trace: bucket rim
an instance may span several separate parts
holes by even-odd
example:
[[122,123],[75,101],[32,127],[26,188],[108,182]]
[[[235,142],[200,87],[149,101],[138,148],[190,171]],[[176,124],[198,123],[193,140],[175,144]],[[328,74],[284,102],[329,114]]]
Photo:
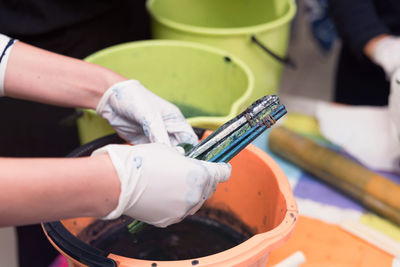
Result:
[[[92,264],[89,266],[104,267],[129,266],[123,264],[135,264],[131,266],[158,266],[162,267],[193,266],[195,265],[220,267],[227,266],[243,266],[244,261],[250,266],[254,261],[254,256],[262,254],[264,259],[269,256],[270,251],[280,246],[288,240],[293,233],[297,222],[298,212],[298,208],[289,183],[286,176],[282,170],[272,157],[255,145],[251,144],[244,149],[257,156],[266,163],[268,167],[275,175],[279,190],[286,200],[286,212],[284,217],[280,223],[274,228],[269,231],[263,233],[257,234],[240,244],[227,250],[207,256],[183,260],[162,261],[150,260],[143,260],[112,254],[105,255],[102,251],[88,245],[74,236],[64,227],[60,221],[42,224],[43,229],[48,239],[57,250],[70,260],[82,264]],[[92,142],[101,142],[118,136],[115,134],[113,135],[101,138]],[[75,254],[71,256],[69,248],[73,249]],[[90,253],[90,260],[87,259],[87,253]],[[87,144],[83,146],[89,146],[92,144]]]
[[[169,46],[174,47],[185,47],[197,49],[223,57],[228,57],[243,70],[247,78],[247,88],[245,88],[243,94],[232,103],[228,114],[224,116],[196,116],[186,119],[194,126],[200,126],[205,123],[214,125],[217,127],[238,114],[246,108],[250,103],[250,99],[255,89],[255,78],[250,68],[245,62],[235,55],[223,49],[200,43],[180,40],[143,40],[139,41],[132,41],[111,46],[100,50],[84,58],[85,61],[92,63],[96,58],[107,55],[114,52],[128,48],[149,47],[165,47]],[[95,110],[84,109],[90,113],[96,114]]]
[[152,9],[153,3],[157,0],[147,0],[146,7],[151,17],[163,25],[170,27],[170,28],[184,32],[189,32],[193,34],[208,35],[219,35],[223,36],[230,35],[249,35],[266,31],[274,29],[287,23],[291,21],[296,13],[297,8],[294,0],[288,0],[289,7],[285,14],[281,16],[277,19],[272,21],[261,24],[250,26],[245,27],[225,28],[211,28],[191,25],[187,25],[167,18],[155,13]]
[[[107,257],[118,262],[124,262],[138,266],[149,266],[150,263],[156,263],[156,266],[164,267],[181,266],[192,266],[195,259],[202,266],[212,266],[216,267],[229,266],[242,266],[245,261],[247,265],[251,265],[254,255],[265,254],[267,257],[270,251],[284,244],[292,235],[297,223],[298,213],[298,208],[289,183],[283,171],[271,156],[251,143],[245,149],[258,157],[267,164],[268,168],[275,174],[280,193],[284,196],[286,203],[286,212],[281,222],[274,228],[266,232],[257,234],[240,244],[229,249],[207,256],[183,260],[161,261],[142,260],[133,258],[130,258],[110,253]],[[205,136],[210,133],[206,132]]]

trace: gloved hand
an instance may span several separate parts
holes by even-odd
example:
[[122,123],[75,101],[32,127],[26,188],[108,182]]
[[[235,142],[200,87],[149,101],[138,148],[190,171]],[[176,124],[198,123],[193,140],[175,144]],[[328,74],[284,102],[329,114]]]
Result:
[[381,170],[400,173],[400,141],[396,132],[395,126],[390,117],[397,119],[397,123],[400,123],[400,87],[393,89],[394,82],[392,78],[391,102],[388,107],[356,106],[330,103],[325,101],[284,95],[280,97],[289,112],[304,114],[315,117],[318,121],[321,134],[328,140],[344,149],[348,153],[354,157],[364,165],[375,170]]
[[390,119],[389,111],[387,107],[357,106],[327,104],[319,104],[316,113],[321,132],[327,139],[340,146],[353,156],[363,164],[375,170],[380,170],[400,173],[400,168],[399,164],[400,156],[400,143],[394,125]]
[[133,146],[127,145],[108,145],[93,152],[92,156],[104,153],[108,153],[120,179],[121,191],[117,208],[103,219],[114,219],[123,214],[147,223],[160,227],[165,227],[171,224],[179,222],[187,216],[195,213],[207,199],[212,196],[220,182],[224,182],[230,177],[231,169],[230,165],[226,163],[214,163],[188,158],[183,155],[183,151],[180,147],[172,148],[162,144],[153,143]]
[[136,80],[128,80],[116,84],[110,87],[104,94],[98,104],[96,110],[99,115],[108,121],[109,124],[115,129],[119,136],[133,144],[138,144],[152,142],[156,142],[174,146],[181,143],[197,144],[198,139],[190,125],[186,121],[179,109],[174,105],[158,96],[148,90]]
[[371,57],[374,62],[383,68],[388,78],[392,77],[393,74],[396,68],[400,67],[400,37],[388,36],[378,41],[373,49]]
[[397,68],[391,78],[390,88],[389,103],[388,105],[389,109],[389,114],[390,118],[392,121],[396,130],[397,137],[400,138],[400,68]]

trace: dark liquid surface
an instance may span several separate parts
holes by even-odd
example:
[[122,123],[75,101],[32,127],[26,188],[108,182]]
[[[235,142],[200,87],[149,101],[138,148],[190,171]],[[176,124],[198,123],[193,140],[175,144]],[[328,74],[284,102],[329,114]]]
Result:
[[148,225],[140,232],[133,234],[129,233],[125,223],[116,230],[115,228],[103,234],[98,238],[90,242],[91,245],[105,251],[107,254],[111,253],[132,258],[148,260],[157,260],[162,261],[191,259],[206,256],[220,252],[233,247],[248,239],[248,234],[241,234],[230,227],[215,220],[202,216],[194,215],[177,224],[172,225],[166,228],[159,228]]

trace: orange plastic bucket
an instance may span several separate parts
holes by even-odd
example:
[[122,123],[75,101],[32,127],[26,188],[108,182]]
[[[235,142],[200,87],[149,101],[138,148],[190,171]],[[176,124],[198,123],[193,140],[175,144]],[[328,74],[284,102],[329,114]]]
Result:
[[228,182],[220,184],[214,196],[206,202],[203,208],[219,209],[233,214],[256,233],[245,241],[234,247],[212,255],[192,259],[172,261],[162,261],[140,260],[113,254],[106,255],[101,251],[94,249],[75,237],[86,227],[98,219],[92,218],[80,218],[65,220],[61,222],[44,224],[45,233],[54,247],[62,253],[69,260],[69,266],[122,266],[126,267],[137,266],[177,267],[182,266],[265,266],[269,253],[282,244],[290,237],[295,227],[298,214],[297,206],[288,181],[284,173],[270,156],[253,145],[249,145],[231,161],[232,167],[232,175]]

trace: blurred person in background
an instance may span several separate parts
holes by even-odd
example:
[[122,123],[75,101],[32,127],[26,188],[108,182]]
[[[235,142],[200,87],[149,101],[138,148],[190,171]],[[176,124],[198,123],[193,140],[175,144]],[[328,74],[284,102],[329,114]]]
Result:
[[338,105],[328,102],[293,99],[291,104],[285,103],[292,111],[296,110],[301,113],[306,113],[317,118],[320,130],[324,137],[338,145],[364,165],[376,171],[382,171],[400,173],[400,37],[400,2],[396,0],[355,0],[349,1],[339,0],[307,0],[313,33],[318,37],[323,48],[328,52],[335,36],[333,27],[341,38],[342,44],[337,65],[334,95],[334,102],[347,105]]
[[330,12],[342,42],[342,47],[340,53],[337,67],[335,91],[334,101],[347,104],[356,105],[365,105],[384,106],[388,105],[388,99],[390,92],[390,80],[397,67],[400,67],[400,16],[400,2],[396,0],[330,0],[329,3]]

